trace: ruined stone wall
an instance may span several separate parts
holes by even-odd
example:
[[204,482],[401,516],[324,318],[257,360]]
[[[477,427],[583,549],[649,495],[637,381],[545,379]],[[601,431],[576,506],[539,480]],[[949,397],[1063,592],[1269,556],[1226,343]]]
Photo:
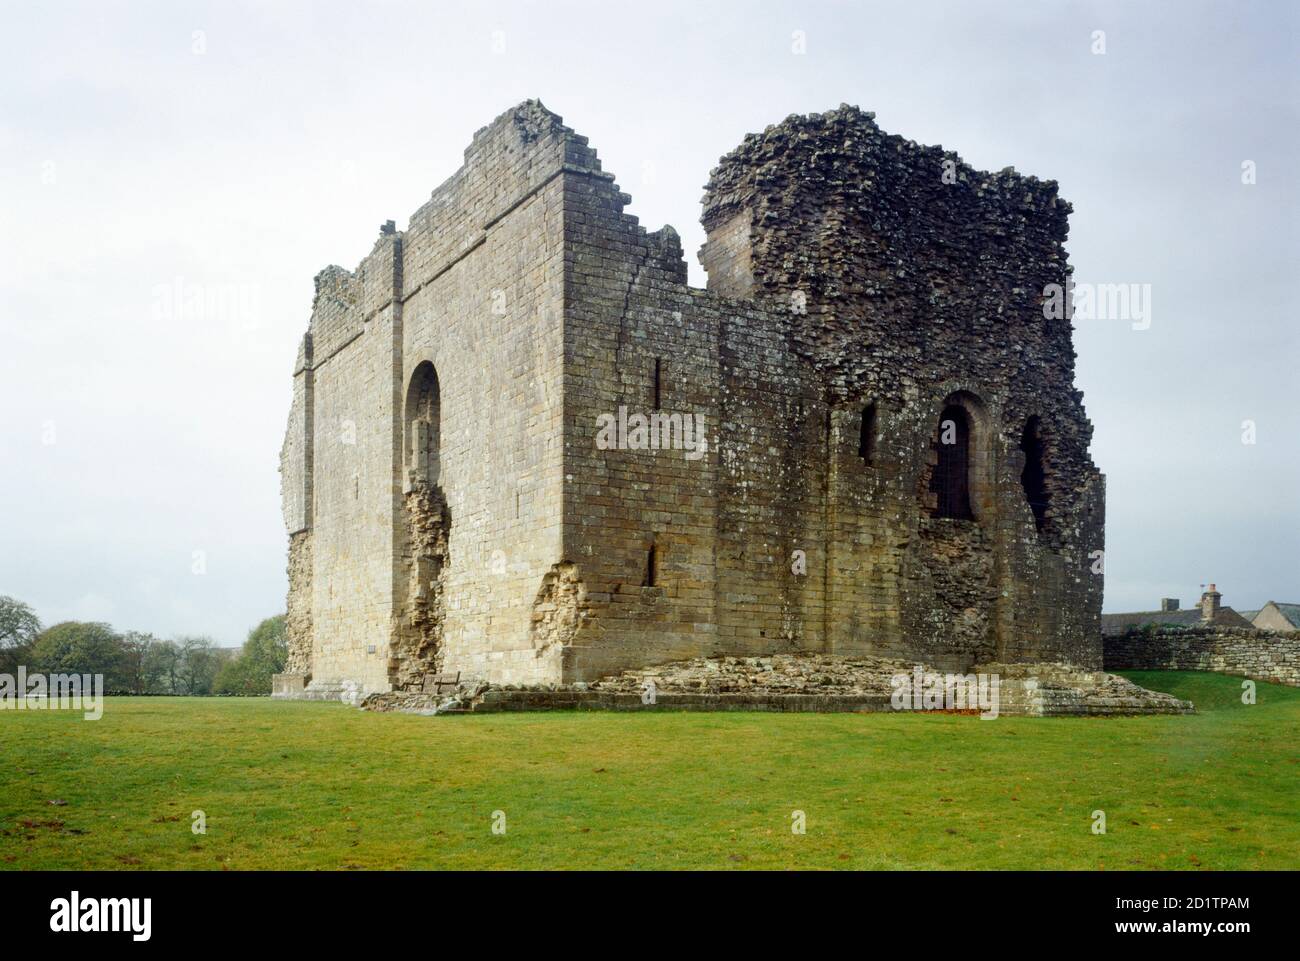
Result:
[[[792,119],[725,158],[705,199],[707,294],[688,289],[672,229],[648,234],[622,210],[627,199],[607,175],[567,179],[565,558],[574,563],[588,606],[565,663],[567,680],[698,654],[810,651],[920,655],[939,666],[965,668],[980,660],[1059,660],[1097,668],[1101,579],[1102,480],[1086,454],[1090,428],[1075,390],[1069,326],[1042,319],[1041,288],[1064,277],[1065,206],[1051,185],[1009,174],[983,175],[954,161],[956,185],[941,184],[943,152],[884,136],[856,110]],[[660,408],[705,418],[713,445],[706,458],[691,461],[672,450],[600,450],[597,440],[599,417],[656,410]],[[929,478],[937,458],[940,411],[954,399],[968,411],[972,425],[972,521],[933,517]],[[1031,415],[1041,418],[1049,503],[1039,531],[1021,483],[1021,436]],[[868,451],[863,450],[862,421],[867,404],[875,404]],[[642,579],[652,548],[659,568],[654,586]]]
[[303,530],[291,535],[287,570],[289,585],[286,616],[286,630],[288,651],[284,673],[307,676],[311,674],[313,645],[311,580],[312,576],[311,531]]
[[[311,577],[307,584],[291,582],[291,592],[305,588],[311,595],[312,679],[317,686],[352,681],[365,691],[386,689],[393,592],[394,519],[393,432],[397,414],[392,389],[395,322],[393,295],[400,238],[386,233],[352,273],[333,266],[319,274],[310,330],[312,341],[312,442]],[[290,608],[300,604],[291,594]]]
[[293,396],[286,435],[281,452],[282,511],[289,536],[289,546],[287,572],[289,585],[286,607],[286,628],[289,650],[285,673],[307,676],[311,673],[313,636],[311,583],[312,579],[311,537],[313,428],[312,372],[311,368],[312,340],[310,332],[303,336],[293,376]]
[[[1086,453],[1091,429],[1074,386],[1069,323],[1042,319],[1043,285],[1065,280],[1066,213],[1052,182],[975,172],[944,152],[889,137],[853,108],[787,122],[750,138],[714,171],[705,201],[707,292],[689,288],[679,239],[671,227],[649,234],[623,210],[628,201],[586,141],[532,101],[507,112],[475,135],[461,169],[434,192],[402,234],[388,228],[356,271],[324,270],[298,369],[283,466],[291,555],[291,620],[310,636],[313,683],[356,682],[362,690],[417,689],[431,672],[456,672],[505,684],[584,680],[652,663],[712,654],[825,653],[916,656],[942,669],[985,661],[1056,660],[1097,667],[1101,576],[1091,568],[1102,543],[1102,479]],[[957,403],[971,423],[971,518],[933,517],[941,411]],[[1021,484],[1021,436],[1030,417],[1040,417],[1047,505],[1037,526]],[[637,417],[668,430],[657,447],[636,444]],[[422,387],[415,416],[412,384],[436,372],[436,415]]]
[[[562,237],[562,171],[573,134],[537,104],[523,104],[476,133],[462,169],[440,186],[401,234],[388,226],[355,272],[331,266],[318,276],[312,319],[296,376],[295,399],[282,459],[286,524],[292,536],[289,609],[310,639],[310,657],[297,656],[292,672],[310,675],[315,688],[378,691],[421,683],[425,673],[442,670],[498,679],[540,679],[560,668],[542,663],[529,640],[533,604],[560,552]],[[428,362],[437,370],[441,475],[424,491],[408,472],[407,391],[417,368]]]
[[292,399],[288,423],[280,457],[282,511],[286,527],[291,537],[310,528],[312,503],[312,447],[314,406],[312,392],[312,339],[309,331],[302,339],[294,369]]
[[1183,629],[1136,630],[1103,638],[1105,670],[1174,670],[1211,671],[1300,687],[1300,632],[1276,633],[1245,629],[1193,628]]
[[[437,669],[493,680],[542,681],[559,675],[559,649],[533,646],[533,608],[554,565],[561,561],[563,222],[564,165],[573,161],[574,135],[538,104],[524,104],[478,132],[465,154],[465,165],[414,214],[404,235],[402,383],[408,385],[421,363],[432,363],[439,383],[439,493],[447,518],[446,562],[437,574],[443,612]],[[399,560],[399,609],[409,613],[413,556],[409,527]]]
[[722,433],[719,455],[717,542],[720,643],[727,652],[751,654],[828,650],[824,607],[828,589],[827,564],[833,546],[827,534],[834,517],[828,512],[827,485],[834,471],[830,447],[831,414],[809,372],[789,348],[788,318],[778,311],[757,311],[756,305],[723,300],[719,351]]
[[[671,227],[649,234],[621,210],[627,201],[592,152],[584,159],[583,172],[565,176],[566,303],[564,352],[565,440],[564,559],[572,564],[586,605],[584,617],[542,621],[563,628],[545,637],[564,650],[564,678],[592,678],[630,665],[689,657],[713,646],[717,621],[713,537],[718,507],[714,490],[718,430],[716,316],[698,309],[703,300],[688,289],[679,239]],[[601,419],[626,424],[624,445],[599,442]],[[637,418],[656,419],[655,450],[645,429],[639,444],[635,435]],[[669,424],[666,447],[662,424]],[[691,436],[684,434],[689,413]]]
[[[1056,185],[1006,171],[993,175],[972,170],[953,154],[882,134],[870,115],[845,107],[820,116],[794,117],[746,140],[713,171],[704,203],[708,240],[701,253],[714,292],[749,297],[788,319],[790,349],[807,369],[830,412],[831,471],[825,492],[828,529],[827,620],[831,650],[917,648],[933,660],[1053,658],[1095,666],[1102,580],[1089,555],[1102,548],[1102,480],[1086,452],[1091,430],[1074,384],[1069,322],[1043,319],[1043,290],[1069,276],[1063,247],[1069,206],[1056,196]],[[955,399],[968,410],[977,436],[972,449],[972,520],[931,518],[925,474],[932,466],[940,412]],[[1042,419],[1049,502],[1042,531],[1037,529],[1021,487],[1021,435],[1030,416]],[[862,410],[876,404],[878,457],[869,466],[857,457]],[[754,422],[781,425],[781,420],[760,409]],[[765,438],[776,448],[785,429],[778,426]]]

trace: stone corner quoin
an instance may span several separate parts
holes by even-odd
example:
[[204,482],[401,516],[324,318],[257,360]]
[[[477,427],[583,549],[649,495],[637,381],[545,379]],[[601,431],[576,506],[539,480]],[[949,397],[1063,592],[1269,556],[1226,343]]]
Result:
[[951,153],[883,133],[870,114],[849,106],[787,120],[748,137],[712,171],[704,200],[706,290],[690,288],[679,237],[671,227],[647,233],[591,146],[537,101],[524,102],[475,133],[462,165],[398,231],[390,221],[356,269],[322,269],[293,376],[294,392],[280,470],[288,538],[290,662],[276,689],[283,696],[337,696],[423,689],[455,676],[501,684],[573,684],[659,663],[706,656],[808,653],[912,658],[949,671],[984,663],[1056,662],[1100,669],[1104,481],[1088,455],[1091,427],[1076,389],[1070,321],[1044,318],[1044,288],[1067,282],[1067,205],[1049,180],[972,170]]

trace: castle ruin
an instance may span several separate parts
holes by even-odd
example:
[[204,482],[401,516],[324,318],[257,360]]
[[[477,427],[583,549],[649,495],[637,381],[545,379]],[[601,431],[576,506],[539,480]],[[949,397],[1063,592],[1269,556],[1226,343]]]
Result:
[[499,684],[569,683],[698,656],[807,653],[915,658],[943,669],[1047,661],[1100,669],[1104,481],[1088,455],[1091,430],[1075,380],[1070,321],[1044,311],[1045,290],[1067,287],[1067,205],[1051,180],[973,170],[952,153],[883,133],[870,114],[851,107],[790,119],[748,137],[712,171],[703,201],[705,290],[689,287],[680,239],[671,226],[647,233],[585,139],[532,100],[508,111],[474,135],[462,166],[398,232],[390,221],[354,272],[330,265],[318,275],[309,329],[299,351],[281,470],[289,549],[289,665],[276,684],[282,697],[419,690],[435,675],[460,675]]

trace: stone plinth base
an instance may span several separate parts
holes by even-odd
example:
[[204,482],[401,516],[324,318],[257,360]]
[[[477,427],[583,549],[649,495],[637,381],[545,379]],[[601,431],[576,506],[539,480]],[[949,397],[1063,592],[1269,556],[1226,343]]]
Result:
[[[777,655],[766,657],[701,658],[632,671],[586,684],[496,687],[477,680],[442,694],[395,692],[372,694],[360,703],[365,710],[428,714],[555,710],[653,710],[807,712],[844,712],[936,711],[987,716],[1089,716],[1194,713],[1194,706],[1173,696],[1146,690],[1118,676],[1059,663],[983,664],[961,674],[934,671],[902,660],[871,657],[852,658],[827,655]],[[900,684],[921,685],[921,678],[935,678],[933,686],[915,688],[939,694],[898,696]],[[956,685],[970,693],[955,697]]]
[[304,695],[304,690],[309,679],[308,675],[283,673],[272,675],[272,698],[283,699],[301,699]]
[[339,701],[355,706],[359,706],[366,695],[360,682],[344,679],[317,679],[309,675],[295,674],[273,674],[272,698],[290,700]]
[[1028,664],[987,664],[976,667],[974,671],[998,676],[1000,680],[1000,711],[1009,715],[1034,716],[1087,716],[1195,713],[1194,705],[1168,694],[1150,691],[1116,675],[1055,663],[1032,663]]

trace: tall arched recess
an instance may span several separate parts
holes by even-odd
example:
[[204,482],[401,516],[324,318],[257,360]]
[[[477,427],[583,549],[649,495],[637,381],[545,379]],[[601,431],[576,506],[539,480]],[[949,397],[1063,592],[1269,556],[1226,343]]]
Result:
[[443,628],[446,613],[445,588],[450,561],[449,552],[451,517],[442,484],[440,385],[434,365],[426,360],[415,368],[406,392],[404,412],[403,464],[405,471],[405,535],[401,553],[403,574],[398,583],[403,595],[400,625],[390,651],[388,670],[390,682],[395,690],[425,690],[431,676],[440,673],[444,659]]
[[432,362],[424,361],[414,371],[408,388],[405,407],[406,436],[404,445],[405,455],[404,460],[410,484],[438,485],[440,480],[440,388],[437,374]]
[[932,476],[930,489],[935,495],[935,505],[931,513],[934,517],[967,520],[975,519],[971,504],[971,443],[972,427],[970,415],[963,405],[951,402],[942,411],[939,424],[937,451],[937,459]]

